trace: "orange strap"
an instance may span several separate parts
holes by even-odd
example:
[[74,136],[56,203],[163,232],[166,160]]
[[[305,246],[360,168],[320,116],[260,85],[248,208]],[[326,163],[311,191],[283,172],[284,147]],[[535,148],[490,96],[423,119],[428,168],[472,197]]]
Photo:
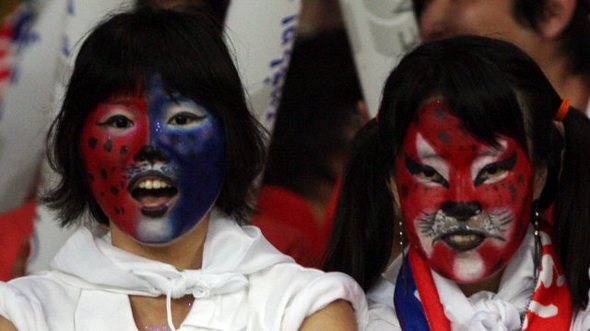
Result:
[[554,118],[555,121],[561,122],[564,120],[568,113],[570,108],[570,103],[568,99],[563,99],[563,100],[558,111],[557,112]]

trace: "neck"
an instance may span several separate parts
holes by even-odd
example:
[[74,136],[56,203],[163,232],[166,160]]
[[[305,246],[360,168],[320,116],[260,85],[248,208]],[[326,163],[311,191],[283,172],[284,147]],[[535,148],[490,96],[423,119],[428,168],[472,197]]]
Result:
[[193,269],[200,269],[202,265],[203,249],[209,222],[209,214],[207,214],[191,231],[170,243],[156,246],[143,244],[135,240],[121,230],[111,221],[110,226],[113,246],[117,247],[135,255],[165,263],[175,266],[178,270]]
[[482,281],[474,284],[458,284],[458,286],[466,297],[469,297],[477,292],[486,291],[497,293],[498,292],[502,274],[504,273],[501,271],[493,275],[493,276]]

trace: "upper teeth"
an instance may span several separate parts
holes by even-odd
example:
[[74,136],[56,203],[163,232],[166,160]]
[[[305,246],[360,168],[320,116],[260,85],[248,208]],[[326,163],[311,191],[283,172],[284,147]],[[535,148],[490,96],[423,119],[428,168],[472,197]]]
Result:
[[475,241],[479,239],[479,236],[475,235],[476,234],[472,234],[470,235],[452,235],[449,237],[450,241],[454,242],[458,244],[464,244],[469,243]]
[[155,189],[166,188],[172,186],[167,182],[162,180],[156,179],[149,179],[147,180],[141,181],[139,184],[139,188],[146,189]]

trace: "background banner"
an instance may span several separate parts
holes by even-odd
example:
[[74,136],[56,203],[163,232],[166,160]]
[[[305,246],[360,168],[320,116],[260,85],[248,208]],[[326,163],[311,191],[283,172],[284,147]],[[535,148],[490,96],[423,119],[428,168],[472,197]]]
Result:
[[365,98],[371,115],[376,115],[381,98],[383,84],[388,75],[404,53],[413,48],[418,42],[418,31],[413,13],[411,0],[339,0],[353,51]]
[[296,35],[298,20],[301,4],[301,0],[232,0],[228,12],[226,20],[226,31],[229,47],[235,53],[237,65],[244,83],[253,110],[260,122],[269,130],[273,125],[293,45]]

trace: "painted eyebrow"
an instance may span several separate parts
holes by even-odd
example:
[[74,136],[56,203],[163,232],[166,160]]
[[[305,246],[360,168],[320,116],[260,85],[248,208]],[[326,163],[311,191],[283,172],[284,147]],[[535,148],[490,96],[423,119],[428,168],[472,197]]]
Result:
[[440,184],[447,188],[449,187],[449,184],[447,180],[437,171],[432,167],[427,165],[422,164],[417,161],[416,161],[406,154],[404,157],[406,165],[406,166],[411,174],[416,175],[420,173],[423,173],[427,171],[432,171],[439,175],[442,179],[435,182]]
[[481,185],[483,182],[483,180],[479,175],[481,172],[492,167],[496,167],[499,169],[503,170],[510,171],[515,167],[517,159],[517,156],[515,152],[508,158],[500,161],[499,161],[491,163],[485,166],[479,171],[477,176],[474,182],[474,185],[477,186]]

